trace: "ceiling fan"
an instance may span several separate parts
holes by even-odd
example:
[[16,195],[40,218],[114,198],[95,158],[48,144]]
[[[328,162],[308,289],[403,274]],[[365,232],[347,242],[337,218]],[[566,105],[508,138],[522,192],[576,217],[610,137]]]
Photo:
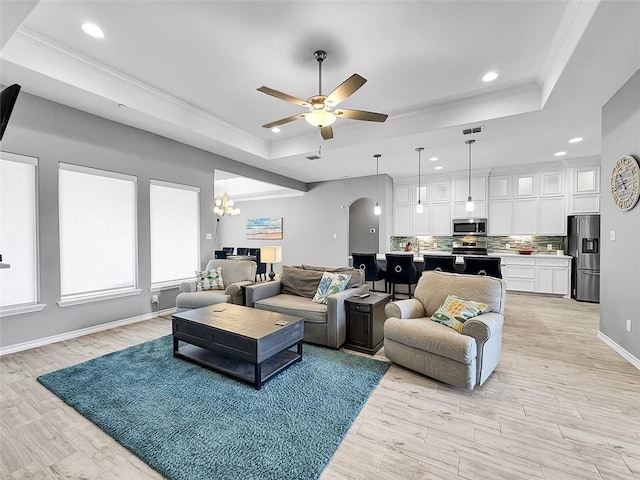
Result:
[[322,95],[322,62],[326,59],[327,53],[323,50],[317,50],[314,55],[318,63],[319,71],[319,94],[303,100],[265,86],[263,86],[256,90],[309,109],[308,113],[298,114],[263,125],[264,128],[272,128],[303,118],[312,125],[319,128],[322,138],[326,140],[333,138],[333,130],[331,126],[338,117],[356,120],[379,122],[384,122],[389,115],[359,110],[345,109],[335,109],[336,106],[354,93],[366,83],[366,79],[357,74],[351,76],[336,88],[328,95]]

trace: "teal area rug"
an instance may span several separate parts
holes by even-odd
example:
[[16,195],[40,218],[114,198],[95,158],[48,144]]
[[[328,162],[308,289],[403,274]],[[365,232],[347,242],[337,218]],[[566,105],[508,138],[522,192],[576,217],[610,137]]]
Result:
[[269,381],[258,392],[251,386],[185,361],[172,358],[172,336],[166,336],[39,377],[38,381],[165,477],[176,480],[251,479],[313,479],[319,476],[368,398],[388,368],[388,364],[369,358],[309,345],[303,345],[303,359]]

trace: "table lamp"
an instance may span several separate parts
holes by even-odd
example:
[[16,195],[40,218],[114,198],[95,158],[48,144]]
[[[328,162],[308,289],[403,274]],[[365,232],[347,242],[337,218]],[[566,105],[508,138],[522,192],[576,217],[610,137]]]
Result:
[[273,264],[278,263],[282,261],[282,246],[265,246],[260,248],[260,256],[261,262],[270,264],[269,281],[273,281],[275,276],[273,269]]

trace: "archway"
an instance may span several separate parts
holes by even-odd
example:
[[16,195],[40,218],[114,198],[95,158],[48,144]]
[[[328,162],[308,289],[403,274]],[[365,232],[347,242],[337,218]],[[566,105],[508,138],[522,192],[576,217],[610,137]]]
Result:
[[379,253],[379,216],[374,215],[374,211],[375,201],[369,198],[360,198],[352,203],[349,207],[349,254],[353,252],[366,253]]

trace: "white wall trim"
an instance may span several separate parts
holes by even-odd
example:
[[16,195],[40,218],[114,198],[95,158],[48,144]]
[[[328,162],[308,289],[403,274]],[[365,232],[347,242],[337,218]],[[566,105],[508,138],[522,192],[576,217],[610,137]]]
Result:
[[67,340],[131,324],[175,313],[177,309],[174,307],[156,312],[152,312],[137,316],[101,324],[94,326],[68,332],[25,342],[12,345],[0,348],[0,356],[6,355],[38,347]]
[[611,339],[601,332],[599,330],[598,334],[598,338],[604,343],[621,356],[628,361],[640,371],[640,359],[637,358],[620,346]]

